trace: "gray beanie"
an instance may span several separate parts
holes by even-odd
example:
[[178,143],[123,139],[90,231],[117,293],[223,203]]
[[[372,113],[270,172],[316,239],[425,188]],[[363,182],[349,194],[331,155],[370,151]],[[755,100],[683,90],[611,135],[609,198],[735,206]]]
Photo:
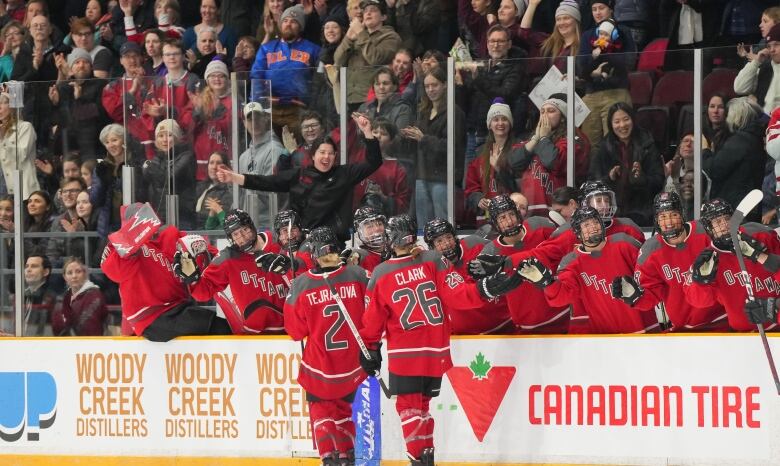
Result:
[[90,64],[92,64],[92,58],[90,54],[85,50],[81,48],[74,48],[68,56],[67,59],[67,63],[69,67],[72,67],[74,63],[78,60],[83,59],[89,61]]
[[567,102],[564,100],[566,96],[563,94],[553,94],[547,99],[542,103],[542,106],[547,105],[551,105],[555,107],[559,110],[563,117],[567,117]]
[[486,124],[489,131],[490,127],[490,123],[492,119],[498,116],[503,116],[508,119],[511,125],[514,126],[513,120],[513,116],[510,107],[500,98],[496,98],[493,102],[488,111],[486,119]]
[[581,16],[578,4],[575,0],[562,0],[556,11],[555,16],[556,17],[563,15],[567,15],[573,17],[577,22],[581,22]]
[[522,18],[526,10],[527,6],[528,0],[513,0],[517,10],[516,17],[521,18]]
[[284,21],[288,17],[298,22],[302,31],[306,26],[306,17],[303,6],[299,4],[285,9],[281,16],[280,23]]

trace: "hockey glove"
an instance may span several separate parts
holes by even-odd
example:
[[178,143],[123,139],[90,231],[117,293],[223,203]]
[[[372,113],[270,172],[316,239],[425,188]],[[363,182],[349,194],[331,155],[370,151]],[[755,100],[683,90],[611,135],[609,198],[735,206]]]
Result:
[[704,249],[698,256],[694,262],[692,268],[692,280],[701,284],[709,284],[715,281],[719,256],[713,249]]
[[345,248],[339,255],[342,262],[346,265],[358,265],[360,261],[360,257],[358,253],[353,251],[351,248]]
[[756,263],[759,255],[767,252],[767,248],[764,244],[747,234],[743,233],[740,234],[739,245],[743,256]]
[[518,274],[535,285],[540,288],[544,288],[553,282],[553,276],[551,271],[540,261],[535,257],[531,257],[519,263],[517,270]]
[[776,298],[770,298],[764,299],[760,298],[756,298],[755,300],[747,300],[744,307],[744,311],[749,321],[755,324],[760,325],[770,322],[774,322],[777,317],[777,313]]
[[510,274],[501,272],[482,279],[478,280],[477,284],[477,288],[482,297],[488,300],[490,300],[507,293],[518,287],[522,282],[522,278],[515,270]]
[[505,262],[505,257],[500,255],[481,254],[468,263],[468,272],[470,276],[476,280],[478,280],[497,273],[502,269]]
[[368,348],[370,359],[366,358],[362,351],[359,353],[360,359],[360,364],[363,369],[368,375],[373,376],[380,371],[382,363],[381,346],[381,342],[379,342],[374,349]]
[[293,265],[293,263],[288,256],[274,253],[263,253],[256,256],[255,259],[256,265],[267,272],[278,274],[286,274]]
[[633,306],[640,299],[644,292],[644,291],[632,275],[626,275],[624,276],[615,277],[612,283],[611,292],[613,298],[621,300],[630,306]]
[[201,275],[201,271],[194,257],[189,252],[185,251],[185,252],[178,251],[174,254],[173,261],[174,261],[173,268],[174,273],[186,284],[192,284],[199,280]]

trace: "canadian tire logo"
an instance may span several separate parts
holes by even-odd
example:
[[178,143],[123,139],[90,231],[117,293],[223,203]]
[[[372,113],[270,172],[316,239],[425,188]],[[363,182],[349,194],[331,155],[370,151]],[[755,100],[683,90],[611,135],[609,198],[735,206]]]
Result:
[[453,367],[446,373],[477,439],[482,442],[490,427],[516,372],[516,368],[511,366],[493,366],[480,351],[470,363],[468,367],[460,366]]

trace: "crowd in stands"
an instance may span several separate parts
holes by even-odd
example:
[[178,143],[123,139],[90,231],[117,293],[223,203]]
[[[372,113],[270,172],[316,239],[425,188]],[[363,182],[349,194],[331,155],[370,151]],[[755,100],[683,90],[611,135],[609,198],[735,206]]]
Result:
[[[750,189],[764,189],[767,202],[747,220],[776,223],[774,161],[766,155],[764,138],[769,117],[780,101],[780,2],[761,0],[5,0],[0,5],[0,82],[23,81],[23,99],[6,83],[0,95],[0,232],[48,233],[25,239],[27,301],[52,305],[46,331],[58,334],[102,334],[108,306],[119,302],[112,282],[87,271],[98,267],[108,233],[119,228],[125,174],[134,172],[133,199],[150,203],[162,219],[168,219],[168,195],[178,194],[178,225],[185,230],[220,230],[233,201],[233,187],[216,176],[219,168],[235,165],[237,174],[272,175],[312,166],[315,148],[327,137],[336,153],[345,138],[348,163],[365,162],[367,145],[356,118],[368,117],[381,152],[382,166],[344,198],[340,225],[350,225],[353,209],[367,204],[390,216],[408,212],[421,226],[434,217],[447,218],[448,125],[454,126],[454,170],[457,229],[477,228],[488,222],[488,201],[499,194],[523,193],[529,215],[570,214],[577,195],[567,189],[567,147],[574,145],[574,185],[590,180],[604,181],[615,193],[619,214],[644,227],[652,227],[652,199],[663,190],[679,192],[690,220],[695,188],[705,199],[720,197],[735,206]],[[552,66],[565,75],[568,56],[576,57],[575,90],[591,113],[576,126],[574,139],[567,138],[567,94],[553,93],[536,106],[530,95]],[[693,49],[702,48],[704,76],[728,76],[704,91],[702,180],[693,180]],[[259,197],[260,225],[270,226],[270,194],[251,194]],[[75,327],[60,324],[76,308],[89,308],[89,317]],[[661,91],[668,87],[691,90],[680,99],[664,100]],[[454,82],[447,82],[447,55],[458,55]],[[13,219],[12,196],[23,197],[23,219]],[[240,77],[239,96],[232,94],[231,73]],[[239,208],[250,206],[248,191],[240,190]],[[338,127],[341,106],[348,110],[347,127]],[[16,186],[10,171],[23,171],[22,186]],[[3,248],[12,265],[12,240]],[[455,102],[447,100],[448,87],[455,86]]]

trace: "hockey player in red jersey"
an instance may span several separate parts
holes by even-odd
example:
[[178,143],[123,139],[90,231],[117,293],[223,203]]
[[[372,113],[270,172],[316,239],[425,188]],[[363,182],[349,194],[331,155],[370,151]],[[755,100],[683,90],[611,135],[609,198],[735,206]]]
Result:
[[591,333],[642,333],[658,330],[658,323],[654,316],[645,321],[641,312],[612,297],[610,293],[611,284],[614,278],[633,273],[640,244],[626,234],[616,234],[606,238],[604,225],[599,212],[591,207],[581,207],[573,214],[571,222],[572,228],[581,244],[561,261],[556,276],[536,257],[529,258],[520,263],[518,271],[524,278],[544,289],[544,293],[551,306],[564,306],[577,300],[588,304],[583,308],[589,315]]
[[[753,331],[757,329],[745,312],[745,304],[748,296],[745,286],[745,277],[740,268],[729,231],[729,221],[733,213],[733,208],[723,199],[714,199],[702,205],[700,220],[711,240],[711,245],[700,253],[693,263],[691,271],[691,279],[684,289],[686,298],[692,305],[702,307],[719,303],[725,307],[731,329],[738,331]],[[765,244],[777,240],[774,231],[760,224],[749,223],[741,226],[739,242],[754,296],[757,300],[773,302],[780,294],[780,284],[773,278],[780,265],[777,255],[767,254],[768,250]],[[765,330],[777,329],[777,319],[765,323]]]
[[[467,272],[468,263],[477,257],[487,241],[476,235],[471,235],[459,240],[453,226],[447,220],[436,218],[427,222],[424,228],[424,239],[429,248],[442,254],[452,265],[457,272],[469,282],[476,281]],[[453,334],[502,334],[513,333],[514,329],[504,296],[486,303],[481,307],[450,313],[450,321]]]
[[640,250],[635,273],[615,278],[612,283],[612,296],[639,310],[653,312],[656,305],[662,303],[672,324],[671,331],[729,331],[725,309],[719,304],[703,307],[695,307],[686,301],[683,287],[686,281],[690,279],[691,266],[700,252],[709,246],[710,239],[699,222],[695,220],[684,223],[681,199],[676,192],[662,192],[654,197],[654,220],[657,233],[645,243]]
[[[513,268],[529,254],[517,254],[524,252],[528,253],[549,237],[556,228],[554,222],[542,217],[532,217],[524,221],[515,204],[508,195],[499,195],[490,200],[489,211],[492,225],[500,235],[485,246],[479,256],[469,264],[470,274],[476,278],[495,272],[494,265],[504,265],[507,256],[517,255],[511,264]],[[565,333],[568,328],[569,313],[568,306],[550,306],[541,290],[529,283],[524,283],[505,296],[506,304],[518,333]]]
[[[285,325],[288,334],[296,341],[306,339],[307,343],[304,349],[297,382],[305,389],[316,444],[324,466],[355,466],[354,449],[355,427],[352,420],[352,403],[357,388],[366,376],[359,363],[359,347],[345,320],[344,311],[348,312],[349,317],[359,329],[363,318],[365,294],[368,278],[364,269],[353,265],[344,265],[339,255],[343,248],[330,227],[318,227],[311,231],[308,238],[316,263],[314,267],[296,278],[284,307]],[[342,309],[332,294],[337,293],[346,309]]]
[[430,400],[439,393],[442,375],[453,365],[450,355],[450,320],[448,314],[482,306],[485,299],[491,299],[516,287],[520,281],[516,272],[512,271],[509,275],[502,273],[468,284],[442,255],[434,251],[420,251],[417,241],[417,225],[407,214],[389,218],[387,230],[393,256],[375,269],[368,286],[366,311],[363,318],[364,327],[360,332],[373,357],[369,360],[361,356],[361,364],[367,373],[374,374],[381,366],[379,344],[383,334],[387,337],[390,391],[397,396],[396,408],[400,417],[408,455],[413,466],[430,466],[434,464],[433,441],[433,420],[429,411]]
[[314,266],[313,259],[309,251],[301,247],[306,237],[301,225],[300,215],[293,210],[282,210],[274,217],[274,232],[277,241],[271,250],[260,252],[257,257],[258,266],[264,270],[279,274],[288,274],[293,264],[290,255],[294,257],[295,269],[290,278],[296,273],[300,273]]
[[[141,244],[137,244],[123,256],[111,242],[104,249],[101,268],[108,278],[119,284],[123,315],[132,327],[135,334],[153,341],[168,341],[179,336],[215,334],[231,334],[230,329],[226,321],[210,310],[194,305],[185,286],[173,272],[172,262],[180,239],[187,234],[172,226],[163,226]],[[144,206],[139,203],[121,207],[122,225],[138,220],[134,215]]]
[[357,209],[354,214],[353,219],[354,230],[358,238],[361,242],[361,248],[352,249],[348,262],[363,268],[371,274],[377,265],[389,258],[390,253],[385,230],[386,222],[386,217],[372,207],[368,206],[364,206]]
[[[288,277],[263,270],[256,263],[255,256],[275,249],[279,246],[271,242],[271,235],[267,233],[258,233],[248,213],[238,209],[233,209],[225,216],[224,229],[230,245],[219,252],[213,261],[202,272],[198,266],[186,266],[188,259],[185,253],[177,253],[174,257],[174,269],[184,282],[188,284],[193,298],[205,303],[229,286],[233,301],[237,310],[235,319],[240,325],[233,324],[234,333],[253,334],[282,332],[284,326],[282,309],[290,284]],[[235,311],[231,309],[222,309],[227,314]]]

